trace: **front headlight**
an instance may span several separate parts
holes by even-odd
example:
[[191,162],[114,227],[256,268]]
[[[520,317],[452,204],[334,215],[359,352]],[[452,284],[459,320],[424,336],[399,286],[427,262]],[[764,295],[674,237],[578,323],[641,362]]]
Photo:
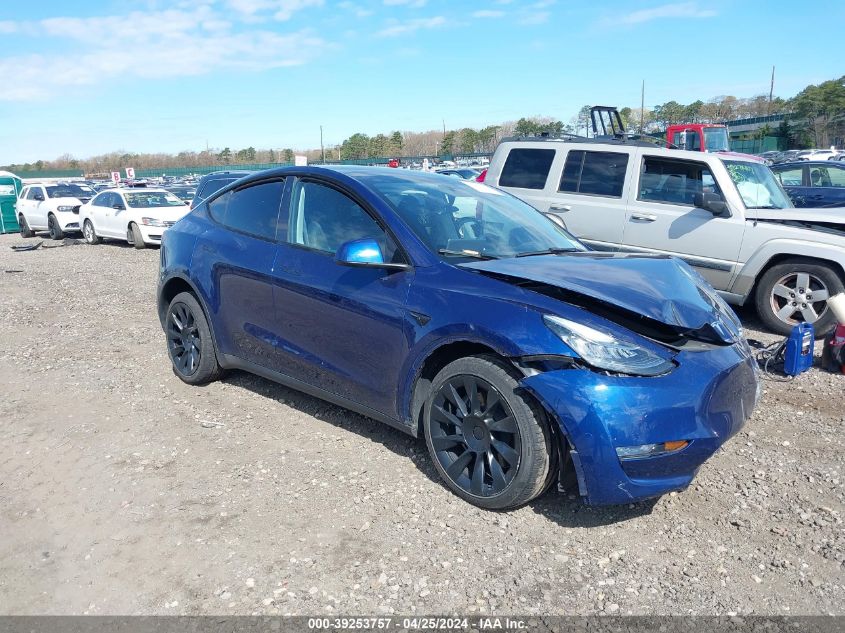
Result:
[[654,376],[666,373],[674,367],[672,362],[633,342],[623,340],[603,331],[553,315],[544,315],[544,323],[586,362],[593,367],[619,373],[642,376]]
[[164,221],[156,218],[146,217],[142,217],[141,220],[142,224],[144,225],[156,227],[166,227]]

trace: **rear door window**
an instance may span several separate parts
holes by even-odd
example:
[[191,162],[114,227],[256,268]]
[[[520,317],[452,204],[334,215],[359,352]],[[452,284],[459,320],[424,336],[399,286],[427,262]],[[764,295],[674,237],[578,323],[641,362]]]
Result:
[[776,172],[776,175],[783,186],[802,186],[802,179],[803,167],[797,167]]
[[230,229],[267,240],[275,240],[279,234],[279,214],[284,188],[284,179],[256,184],[228,192],[209,203],[209,212],[213,219]]
[[499,181],[500,186],[540,190],[544,189],[555,154],[555,149],[524,149],[512,149],[509,154],[504,165]]
[[627,153],[611,152],[602,152],[575,150],[568,153],[558,191],[621,198],[628,161]]

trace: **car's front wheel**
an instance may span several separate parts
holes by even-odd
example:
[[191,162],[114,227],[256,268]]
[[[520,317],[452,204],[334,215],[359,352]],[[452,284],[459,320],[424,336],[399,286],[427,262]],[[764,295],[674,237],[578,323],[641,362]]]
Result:
[[137,249],[145,249],[146,245],[139,227],[135,223],[131,223],[127,231],[127,241]]
[[83,236],[86,242],[93,245],[97,244],[101,241],[99,237],[96,232],[92,223],[89,219],[86,219],[83,226]]
[[61,228],[56,218],[52,213],[48,217],[48,229],[50,237],[54,240],[60,240],[64,238],[64,233]]
[[825,264],[799,259],[792,259],[771,267],[758,282],[755,300],[757,312],[763,322],[771,331],[784,335],[788,335],[794,326],[802,322],[812,323],[817,337],[823,336],[835,326],[835,317],[827,305],[827,298],[843,291],[843,282],[836,270]]
[[35,232],[30,228],[24,216],[21,213],[19,216],[19,223],[20,233],[21,237],[26,238],[30,238],[35,236]]
[[184,292],[175,296],[168,306],[165,328],[168,352],[175,374],[186,383],[195,385],[208,383],[220,377],[222,371],[217,360],[210,329],[204,313],[198,301],[191,293]]
[[491,356],[475,356],[456,360],[445,367],[434,378],[431,392],[425,406],[423,419],[426,442],[435,467],[449,488],[463,499],[484,509],[497,510],[511,509],[529,502],[545,489],[551,465],[552,439],[545,417],[536,405],[520,392],[517,380],[503,363]]

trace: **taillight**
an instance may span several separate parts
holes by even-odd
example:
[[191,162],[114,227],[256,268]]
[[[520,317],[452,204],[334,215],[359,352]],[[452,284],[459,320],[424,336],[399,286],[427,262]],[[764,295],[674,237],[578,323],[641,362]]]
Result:
[[488,170],[484,169],[478,176],[476,179],[476,181],[481,183],[485,182],[486,176]]

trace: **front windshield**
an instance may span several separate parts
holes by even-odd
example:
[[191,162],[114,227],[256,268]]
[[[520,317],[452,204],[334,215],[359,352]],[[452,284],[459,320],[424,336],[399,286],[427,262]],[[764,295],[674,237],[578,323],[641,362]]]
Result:
[[788,196],[768,166],[762,163],[724,160],[724,163],[746,207],[750,209],[784,209],[793,207]]
[[529,205],[511,195],[475,181],[457,179],[446,176],[407,176],[398,174],[394,176],[372,176],[366,180],[394,209],[423,242],[434,252],[447,258],[462,257],[484,257],[499,258],[546,251],[586,251],[586,247],[551,220]]
[[63,198],[67,197],[80,198],[91,198],[95,193],[91,188],[85,185],[67,184],[60,185],[50,185],[46,187],[48,198]]
[[704,128],[705,146],[705,150],[709,152],[728,151],[729,149],[727,129],[722,127],[718,128]]
[[128,206],[134,208],[173,207],[185,207],[184,202],[171,193],[158,191],[135,191],[124,193]]

